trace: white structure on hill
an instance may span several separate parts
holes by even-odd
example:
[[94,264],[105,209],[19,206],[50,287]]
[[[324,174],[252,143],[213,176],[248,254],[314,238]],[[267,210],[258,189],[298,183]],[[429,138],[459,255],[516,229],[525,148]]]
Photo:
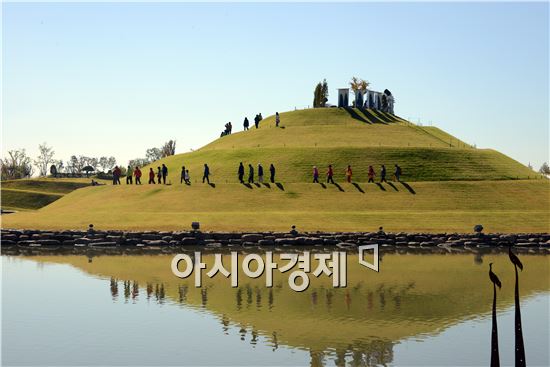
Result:
[[[384,92],[380,92],[366,89],[365,91],[360,90],[354,91],[355,97],[354,107],[356,105],[361,108],[365,108],[379,110],[383,112],[394,113],[394,107],[395,99],[389,90],[385,88]],[[349,107],[349,88],[340,88],[338,91],[338,107]]]

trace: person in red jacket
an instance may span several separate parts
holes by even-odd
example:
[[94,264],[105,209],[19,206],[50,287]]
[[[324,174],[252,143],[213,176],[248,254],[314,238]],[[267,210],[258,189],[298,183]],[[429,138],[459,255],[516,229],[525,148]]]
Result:
[[352,170],[350,165],[348,165],[346,170],[345,173],[346,178],[348,183],[351,183],[352,177]]
[[134,171],[135,183],[137,185],[141,185],[141,179],[142,173],[138,166],[136,167]]
[[153,168],[150,168],[149,175],[149,179],[148,184],[155,184],[155,171],[154,173]]
[[333,170],[332,165],[330,165],[328,166],[327,177],[327,183],[331,183],[334,184],[333,177],[334,173]]
[[368,183],[374,183],[374,178],[376,174],[375,173],[374,169],[372,165],[370,165],[368,171]]

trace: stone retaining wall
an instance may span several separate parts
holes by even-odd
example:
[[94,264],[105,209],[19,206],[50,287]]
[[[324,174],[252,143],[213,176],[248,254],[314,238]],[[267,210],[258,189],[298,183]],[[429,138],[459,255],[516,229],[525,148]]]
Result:
[[442,233],[438,234],[424,233],[346,232],[339,233],[331,232],[290,233],[274,232],[241,233],[203,232],[160,232],[156,231],[138,232],[110,231],[51,231],[2,229],[1,234],[1,248],[62,248],[71,247],[104,248],[130,247],[141,248],[170,248],[186,246],[203,246],[211,248],[242,246],[332,246],[340,248],[354,247],[360,245],[377,244],[383,247],[399,247],[418,248],[441,247],[445,248],[458,247],[502,247],[512,245],[519,247],[536,248],[550,250],[550,233],[500,234],[472,234]]

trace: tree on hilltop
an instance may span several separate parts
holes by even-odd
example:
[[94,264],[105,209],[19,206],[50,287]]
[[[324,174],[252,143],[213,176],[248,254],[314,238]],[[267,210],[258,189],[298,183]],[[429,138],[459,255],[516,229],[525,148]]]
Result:
[[539,171],[542,174],[546,175],[550,175],[550,167],[547,162],[544,162],[541,167]]
[[316,86],[314,92],[314,96],[313,107],[316,108],[321,107],[322,91],[322,84],[320,81]]
[[352,90],[355,96],[355,106],[362,105],[363,102],[361,97],[360,99],[359,97],[360,94],[363,95],[369,87],[370,83],[367,81],[356,77],[352,77],[350,83],[350,87]]
[[49,167],[54,161],[53,157],[55,152],[54,152],[52,147],[49,147],[45,142],[39,145],[39,156],[34,161],[35,166],[39,169],[39,176],[43,177],[47,176]]

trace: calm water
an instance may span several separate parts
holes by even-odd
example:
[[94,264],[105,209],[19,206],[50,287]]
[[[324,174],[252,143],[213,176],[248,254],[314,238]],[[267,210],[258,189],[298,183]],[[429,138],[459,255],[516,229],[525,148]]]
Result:
[[[238,288],[230,288],[230,281],[219,274],[213,279],[203,276],[203,288],[193,288],[193,279],[176,279],[169,268],[173,255],[139,256],[64,256],[2,257],[2,365],[298,365],[302,366],[341,365],[489,365],[490,352],[492,287],[487,274],[489,261],[504,285],[498,296],[498,318],[501,364],[513,366],[514,340],[513,268],[506,254],[489,254],[480,259],[470,255],[407,255],[387,254],[382,258],[380,274],[356,264],[358,258],[348,257],[348,288],[332,289],[330,278],[310,276],[311,284],[305,292],[297,293],[289,289],[286,277],[276,276],[271,290],[265,287],[265,278],[247,279],[241,274]],[[549,281],[550,255],[522,255],[525,270],[520,274],[522,318],[528,365],[549,365]],[[212,256],[206,255],[206,263],[212,263]]]

